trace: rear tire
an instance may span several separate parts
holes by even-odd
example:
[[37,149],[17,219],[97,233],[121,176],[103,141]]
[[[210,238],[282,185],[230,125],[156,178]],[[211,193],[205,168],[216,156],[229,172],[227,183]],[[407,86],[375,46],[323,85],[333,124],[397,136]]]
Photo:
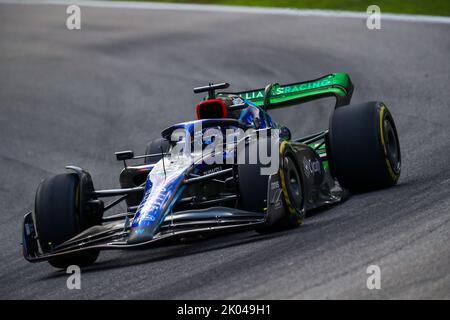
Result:
[[254,212],[264,212],[267,206],[267,200],[268,180],[269,176],[260,174],[261,165],[255,164],[241,164],[237,167],[239,186],[240,202],[241,208],[247,211]]
[[[51,252],[52,248],[68,240],[90,226],[86,225],[82,227],[80,221],[90,221],[82,216],[81,209],[80,180],[77,174],[73,173],[65,173],[44,180],[39,186],[36,193],[35,204],[35,222],[40,244],[42,249],[46,253]],[[49,260],[49,263],[56,268],[65,268],[70,265],[86,266],[94,263],[99,255],[99,251],[91,251]]]
[[[285,214],[279,219],[261,227],[255,230],[259,233],[264,234],[297,227],[302,224],[305,215],[304,208],[304,197],[302,177],[301,173],[296,163],[294,154],[290,147],[288,142],[282,142],[280,146],[280,166],[279,170],[280,184],[283,194],[283,201],[285,209]],[[238,181],[240,197],[240,204],[242,209],[253,212],[265,212],[267,209],[267,202],[268,184],[269,176],[260,174],[261,165],[255,164],[240,164],[237,169],[238,173]]]
[[401,168],[401,157],[399,140],[393,118],[387,107],[381,102],[368,102],[362,104],[345,106],[337,108],[331,116],[327,147],[330,159],[330,168],[332,173],[343,187],[355,192],[364,191],[375,188],[383,188],[395,185],[399,179]]
[[281,157],[279,174],[280,178],[281,187],[284,199],[284,204],[286,208],[286,215],[276,223],[275,228],[288,229],[295,228],[301,225],[305,216],[304,203],[304,192],[302,176],[301,172],[295,159],[296,158],[288,142],[282,142],[280,146],[280,155]]

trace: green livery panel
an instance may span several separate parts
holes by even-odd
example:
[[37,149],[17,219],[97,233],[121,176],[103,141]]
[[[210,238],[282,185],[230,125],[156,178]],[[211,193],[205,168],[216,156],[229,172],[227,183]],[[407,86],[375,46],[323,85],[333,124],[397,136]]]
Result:
[[[306,102],[317,99],[333,96],[336,98],[336,107],[346,105],[350,103],[351,98],[353,91],[353,85],[347,73],[333,73],[317,79],[308,81],[284,85],[272,84],[263,89],[260,89],[235,93],[244,99],[249,100],[256,104],[269,110]],[[224,95],[229,93],[220,93],[217,95]]]

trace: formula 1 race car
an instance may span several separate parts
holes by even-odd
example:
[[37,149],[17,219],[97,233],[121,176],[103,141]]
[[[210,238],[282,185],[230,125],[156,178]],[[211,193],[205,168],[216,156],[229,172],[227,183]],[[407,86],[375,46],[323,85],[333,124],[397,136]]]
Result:
[[[136,157],[132,151],[116,152],[116,159],[124,162],[124,168],[120,174],[121,189],[96,190],[88,172],[75,166],[65,167],[70,171],[46,179],[38,186],[35,199],[35,210],[25,215],[23,225],[23,256],[30,262],[47,260],[53,267],[62,268],[72,265],[86,266],[95,262],[101,250],[142,248],[166,241],[237,230],[253,230],[264,233],[300,226],[306,211],[342,201],[348,193],[392,186],[397,183],[401,168],[400,146],[393,118],[386,105],[380,101],[350,105],[354,85],[346,73],[334,73],[315,80],[286,85],[272,84],[262,89],[234,93],[218,92],[229,87],[227,83],[206,86],[194,89],[195,93],[208,94],[197,106],[197,120],[174,125],[164,130],[161,137],[148,143],[145,154]],[[298,105],[305,102],[329,96],[336,97],[336,104],[327,130],[297,139],[292,138],[290,130],[271,119],[268,110]],[[128,209],[108,215],[104,214],[123,201]],[[262,146],[267,146],[268,161],[262,161],[259,157]],[[219,133],[226,134],[226,139],[219,138]],[[111,202],[105,204],[104,198],[112,198]],[[255,154],[259,160],[251,162]],[[135,161],[136,165],[128,165],[129,161]]]

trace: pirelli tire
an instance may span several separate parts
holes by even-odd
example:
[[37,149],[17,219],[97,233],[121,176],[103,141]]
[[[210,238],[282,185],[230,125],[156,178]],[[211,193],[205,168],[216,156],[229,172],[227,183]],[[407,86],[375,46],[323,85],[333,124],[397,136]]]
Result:
[[350,105],[337,108],[331,116],[327,144],[331,172],[337,179],[342,186],[354,192],[359,192],[377,188],[385,188],[395,185],[398,181],[401,171],[401,158],[400,145],[394,120],[387,106],[381,102],[367,102],[362,104]]
[[280,143],[280,165],[279,174],[285,209],[285,215],[279,220],[275,226],[276,228],[289,229],[297,227],[301,225],[305,217],[305,196],[303,178],[294,153],[287,140]]
[[[41,247],[44,253],[50,253],[54,247],[70,239],[97,222],[81,210],[82,204],[80,190],[80,180],[78,175],[74,173],[64,173],[45,179],[39,186],[36,193],[34,217],[39,241]],[[48,261],[51,265],[57,268],[66,268],[70,265],[76,265],[81,267],[93,264],[99,255],[99,251],[95,250],[81,253],[75,253],[68,256],[53,258]]]
[[[278,174],[282,191],[283,204],[285,209],[284,215],[277,220],[256,229],[257,232],[264,234],[297,227],[301,225],[305,216],[304,203],[304,193],[302,175],[296,160],[295,155],[287,141],[281,142],[279,151],[280,163]],[[261,175],[261,166],[256,164],[240,164],[237,169],[238,175],[238,183],[240,195],[240,204],[242,209],[255,212],[266,212],[267,208],[268,175]]]

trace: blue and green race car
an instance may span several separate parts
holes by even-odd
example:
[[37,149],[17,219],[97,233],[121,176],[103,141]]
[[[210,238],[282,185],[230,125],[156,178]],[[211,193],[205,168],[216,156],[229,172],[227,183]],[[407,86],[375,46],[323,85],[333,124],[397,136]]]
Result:
[[[29,262],[48,261],[53,267],[64,268],[70,265],[86,266],[94,263],[102,250],[147,248],[160,243],[204,235],[251,229],[263,234],[300,226],[307,212],[316,208],[340,202],[353,192],[360,192],[396,185],[401,169],[400,145],[393,117],[385,104],[377,101],[350,105],[354,85],[346,73],[333,73],[314,80],[285,85],[271,84],[261,89],[239,92],[223,92],[230,84],[212,84],[194,89],[194,93],[205,93],[206,97],[198,104],[196,110],[197,120],[176,124],[164,130],[159,138],[148,143],[144,155],[135,156],[132,151],[116,152],[116,158],[125,164],[119,176],[121,189],[96,190],[89,172],[78,167],[68,165],[67,172],[44,179],[37,188],[34,211],[26,214],[23,223],[23,255]],[[337,99],[327,129],[302,138],[293,138],[289,129],[271,118],[270,110],[288,107],[298,107],[305,102],[331,96]],[[126,210],[117,213],[117,204],[126,202]]]

